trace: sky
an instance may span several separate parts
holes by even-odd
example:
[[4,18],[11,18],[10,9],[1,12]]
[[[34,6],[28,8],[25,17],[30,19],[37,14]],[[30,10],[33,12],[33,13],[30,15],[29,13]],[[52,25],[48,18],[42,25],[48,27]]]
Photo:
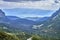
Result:
[[0,0],[0,9],[1,9],[6,13],[4,14],[9,15],[21,17],[40,17],[51,16],[53,12],[60,8],[60,0]]
[[24,17],[42,17],[47,16],[47,17],[51,16],[53,11],[49,10],[45,10],[37,9],[33,9],[21,8],[16,8],[14,9],[5,9],[5,11],[4,11],[6,14],[7,15],[11,16],[9,15],[13,16]]

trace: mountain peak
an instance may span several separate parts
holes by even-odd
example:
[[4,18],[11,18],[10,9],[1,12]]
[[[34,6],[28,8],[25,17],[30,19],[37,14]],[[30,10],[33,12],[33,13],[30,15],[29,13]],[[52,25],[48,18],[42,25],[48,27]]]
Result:
[[0,17],[5,17],[5,13],[0,9]]
[[57,14],[58,16],[60,12],[60,8],[55,12],[54,13],[52,16],[52,18],[56,16]]

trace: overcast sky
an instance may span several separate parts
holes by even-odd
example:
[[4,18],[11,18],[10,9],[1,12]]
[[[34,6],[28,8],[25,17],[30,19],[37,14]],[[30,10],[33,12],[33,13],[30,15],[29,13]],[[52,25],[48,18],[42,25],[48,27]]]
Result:
[[39,1],[35,0],[28,0],[30,1],[26,0],[27,1],[23,0],[0,0],[0,8],[22,8],[20,7],[24,8],[28,8],[39,9],[51,10],[55,10],[55,9],[59,8],[60,4],[59,2],[60,2],[59,0],[55,1],[56,0],[37,0]]
[[[13,15],[11,14],[13,11],[9,13],[7,13],[8,11],[4,10],[6,9],[15,9],[16,10],[15,8],[19,8],[20,9],[16,9],[18,10],[22,10],[20,8],[26,8],[25,9],[25,10],[29,9],[27,10],[31,9],[30,11],[33,10],[34,13],[34,10],[33,9],[44,10],[46,11],[47,10],[54,11],[60,7],[60,0],[0,0],[0,9],[5,9],[3,10],[6,11],[6,13],[9,14]],[[48,11],[46,12],[48,15]],[[37,14],[39,15],[39,11]],[[41,12],[40,16],[42,14]],[[49,14],[50,16],[50,11]],[[18,13],[17,11],[16,13]],[[26,12],[27,12],[27,11],[26,10]],[[37,12],[37,11],[36,10],[36,12]],[[31,13],[32,12],[30,12],[30,13]],[[13,14],[14,14],[14,13],[13,12]],[[45,14],[44,13],[44,15],[45,15]],[[23,10],[24,10],[24,9],[23,9]]]

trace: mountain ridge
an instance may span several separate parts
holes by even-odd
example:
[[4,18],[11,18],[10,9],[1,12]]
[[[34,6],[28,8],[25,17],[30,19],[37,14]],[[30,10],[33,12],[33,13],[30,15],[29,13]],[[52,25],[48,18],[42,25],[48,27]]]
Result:
[[43,23],[41,24],[43,24],[39,29],[41,34],[42,32],[43,36],[44,34],[52,37],[60,37],[60,9],[58,9],[51,17],[50,19]]
[[0,18],[5,17],[5,13],[0,9]]

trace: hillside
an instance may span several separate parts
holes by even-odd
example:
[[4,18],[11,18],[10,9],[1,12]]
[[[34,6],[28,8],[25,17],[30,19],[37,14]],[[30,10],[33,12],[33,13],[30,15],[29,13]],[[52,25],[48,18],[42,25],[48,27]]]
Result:
[[0,9],[0,18],[3,17],[5,17],[5,13]]
[[[60,38],[60,9],[58,10],[53,14],[50,19],[43,23],[39,25],[36,25],[37,27],[36,28],[38,28],[36,30],[38,30],[39,33],[42,35],[45,35],[45,36],[50,36],[50,37],[59,37]],[[39,26],[39,27],[38,27]],[[39,30],[40,30],[40,31]]]

